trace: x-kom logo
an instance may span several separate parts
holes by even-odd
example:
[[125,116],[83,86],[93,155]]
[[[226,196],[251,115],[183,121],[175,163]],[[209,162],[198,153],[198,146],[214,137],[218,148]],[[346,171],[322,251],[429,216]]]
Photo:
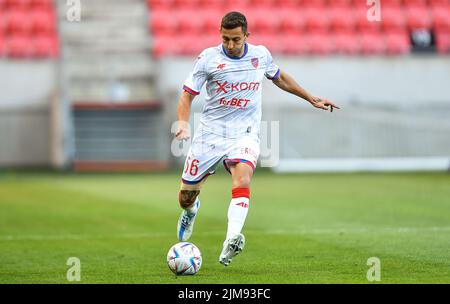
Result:
[[216,93],[218,93],[222,92],[227,93],[230,91],[239,91],[252,90],[256,91],[259,89],[260,83],[258,82],[246,82],[228,83],[228,81],[220,82],[221,81],[216,81],[218,88],[217,87]]

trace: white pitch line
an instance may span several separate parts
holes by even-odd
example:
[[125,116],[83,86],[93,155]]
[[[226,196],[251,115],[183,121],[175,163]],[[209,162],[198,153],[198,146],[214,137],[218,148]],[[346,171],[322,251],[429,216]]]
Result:
[[[392,233],[403,234],[425,232],[450,232],[450,227],[382,227],[380,228],[372,227],[370,228],[325,228],[294,230],[270,230],[266,231],[256,230],[247,230],[247,233],[257,234],[276,235],[286,234],[289,235],[330,234],[329,235],[347,233],[351,234],[372,233]],[[132,233],[92,235],[74,234],[50,235],[43,234],[39,235],[0,235],[0,241],[46,241],[83,240],[95,240],[118,239],[149,238],[175,236],[175,232],[148,232],[144,233]],[[224,231],[211,231],[209,232],[197,232],[196,234],[200,236],[217,235],[225,235]]]

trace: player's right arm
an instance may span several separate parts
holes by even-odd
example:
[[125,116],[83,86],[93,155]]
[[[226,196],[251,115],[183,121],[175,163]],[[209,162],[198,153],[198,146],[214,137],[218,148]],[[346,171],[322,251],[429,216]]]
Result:
[[189,125],[189,121],[191,106],[193,100],[196,96],[191,94],[186,91],[183,91],[180,97],[178,104],[178,123],[177,130],[175,135],[178,140],[185,140],[189,139],[190,135]]

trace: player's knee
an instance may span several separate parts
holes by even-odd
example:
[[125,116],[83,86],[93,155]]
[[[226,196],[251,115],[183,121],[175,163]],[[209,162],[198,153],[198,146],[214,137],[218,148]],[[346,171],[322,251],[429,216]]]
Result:
[[191,206],[195,201],[200,192],[199,190],[180,190],[179,195],[179,203],[182,208],[187,208]]
[[250,186],[251,178],[250,176],[242,175],[244,176],[240,176],[233,179],[233,188],[249,188]]

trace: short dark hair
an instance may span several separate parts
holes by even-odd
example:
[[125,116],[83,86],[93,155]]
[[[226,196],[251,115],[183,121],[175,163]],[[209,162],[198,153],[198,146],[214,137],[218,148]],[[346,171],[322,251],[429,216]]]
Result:
[[234,29],[238,27],[242,27],[242,31],[247,34],[247,22],[246,18],[242,13],[234,11],[227,13],[222,19],[221,24],[221,28],[230,29]]

